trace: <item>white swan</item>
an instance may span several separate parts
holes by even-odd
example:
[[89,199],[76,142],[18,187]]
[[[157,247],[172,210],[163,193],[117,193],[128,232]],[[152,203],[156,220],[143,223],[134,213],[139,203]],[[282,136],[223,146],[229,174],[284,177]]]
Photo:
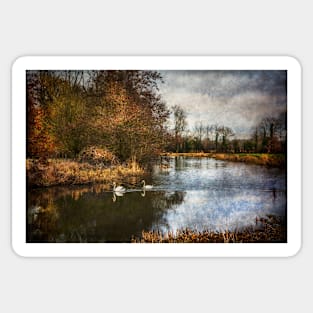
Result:
[[117,198],[117,197],[121,197],[125,194],[121,192],[115,192],[113,191],[112,201],[115,202],[116,202]]
[[126,188],[122,186],[116,186],[116,184],[117,183],[113,182],[113,191],[116,193],[122,193],[126,192]]
[[142,180],[141,182],[143,185],[142,189],[143,188],[144,190],[148,189],[152,189],[153,187],[153,185],[147,185],[145,184],[145,180]]

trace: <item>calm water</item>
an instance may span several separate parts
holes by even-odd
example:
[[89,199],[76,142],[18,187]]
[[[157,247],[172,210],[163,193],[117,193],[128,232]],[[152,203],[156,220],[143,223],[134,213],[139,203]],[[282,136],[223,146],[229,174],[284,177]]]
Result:
[[129,190],[122,196],[116,195],[103,189],[101,185],[91,187],[59,188],[52,188],[33,190],[28,193],[27,226],[27,242],[128,242],[132,236],[140,236],[142,230],[158,229],[162,232],[184,228],[219,230],[239,228],[255,224],[255,218],[270,214],[285,215],[287,202],[286,197],[286,173],[281,169],[238,163],[219,161],[208,158],[194,158],[178,157],[167,160],[162,166],[156,165],[151,177],[146,177],[146,182],[154,186],[152,190],[141,191],[139,183],[128,184]]

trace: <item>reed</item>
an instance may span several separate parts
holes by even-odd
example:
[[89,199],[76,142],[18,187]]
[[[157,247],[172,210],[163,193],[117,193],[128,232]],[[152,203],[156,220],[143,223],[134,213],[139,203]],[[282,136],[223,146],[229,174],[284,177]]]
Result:
[[166,233],[162,233],[158,230],[154,231],[143,231],[140,238],[133,237],[131,240],[132,243],[263,243],[286,242],[286,226],[285,219],[278,216],[270,215],[265,218],[256,219],[257,227],[253,226],[240,230],[231,231],[227,230],[221,232],[211,231],[209,230],[199,231],[186,228],[187,229],[178,230],[174,233],[170,231]]
[[28,186],[42,187],[46,186],[65,185],[87,184],[94,183],[110,183],[114,180],[118,181],[133,176],[140,176],[144,174],[144,170],[137,164],[118,165],[105,168],[99,167],[86,162],[78,162],[74,160],[50,159],[45,162],[41,162],[38,160],[26,159],[26,169]]
[[251,164],[262,165],[272,167],[277,167],[284,168],[286,164],[286,158],[284,154],[278,154],[256,153],[212,153],[199,152],[195,153],[166,153],[162,156],[169,156],[176,157],[180,156],[187,157],[206,157],[213,158],[217,160],[229,161],[236,162],[242,162]]
[[216,159],[219,160],[231,161],[236,162],[241,162],[259,165],[263,165],[273,167],[281,167],[281,168],[285,167],[286,163],[286,158],[284,154],[268,154],[264,153],[256,154],[247,154],[241,153],[235,154],[225,153],[215,153],[217,154],[212,154],[211,157]]
[[196,152],[180,153],[172,152],[170,153],[163,153],[162,156],[179,157],[177,156],[194,157],[212,157],[213,153],[201,152]]

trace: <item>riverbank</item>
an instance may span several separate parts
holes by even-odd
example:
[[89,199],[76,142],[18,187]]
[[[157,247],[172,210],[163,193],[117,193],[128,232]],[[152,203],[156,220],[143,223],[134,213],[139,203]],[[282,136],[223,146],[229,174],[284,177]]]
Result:
[[119,165],[107,167],[101,167],[84,162],[79,162],[75,160],[53,159],[49,159],[44,162],[32,159],[26,159],[26,167],[27,183],[29,187],[46,187],[62,185],[78,185],[98,183],[108,184],[108,190],[114,180],[118,183],[127,179],[139,177],[144,174],[144,170],[136,163],[132,163],[124,165]]
[[252,164],[263,165],[273,167],[277,167],[284,168],[286,165],[286,158],[284,154],[278,154],[256,153],[208,153],[200,152],[198,153],[167,153],[162,156],[171,156],[175,157],[179,156],[192,157],[209,157],[218,160],[237,162],[242,162]]
[[[145,171],[135,162],[129,164],[119,165],[101,166],[75,160],[67,159],[49,159],[44,162],[36,159],[27,159],[26,164],[27,184],[31,187],[44,187],[62,185],[73,185],[99,183],[110,184],[114,181],[121,182],[131,177],[138,177],[144,175]],[[162,154],[162,156],[177,157],[177,156],[194,157],[209,157],[218,160],[247,163],[267,166],[284,168],[286,165],[286,159],[284,154],[246,154],[242,153],[238,154],[224,153],[207,153],[201,152],[199,153],[168,153]]]
[[256,219],[256,224],[254,227],[250,227],[237,231],[216,232],[207,230],[202,232],[188,229],[179,230],[175,233],[170,232],[163,234],[157,231],[143,231],[140,238],[132,238],[131,242],[134,243],[264,243],[287,242],[287,235],[285,219],[278,216],[270,215],[264,218]]

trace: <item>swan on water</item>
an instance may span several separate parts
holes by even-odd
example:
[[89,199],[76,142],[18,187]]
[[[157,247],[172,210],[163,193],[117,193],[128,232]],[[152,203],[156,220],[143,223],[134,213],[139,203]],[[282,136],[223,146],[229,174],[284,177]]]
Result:
[[116,184],[117,183],[113,182],[113,191],[116,193],[122,193],[126,192],[126,188],[122,186],[116,186]]
[[141,188],[146,189],[151,189],[154,187],[151,185],[147,185],[145,184],[145,180],[142,180],[141,182],[143,185],[143,187]]
[[117,197],[121,197],[125,194],[124,193],[116,191],[118,192],[115,192],[113,191],[112,201],[115,202],[116,202],[117,198]]

